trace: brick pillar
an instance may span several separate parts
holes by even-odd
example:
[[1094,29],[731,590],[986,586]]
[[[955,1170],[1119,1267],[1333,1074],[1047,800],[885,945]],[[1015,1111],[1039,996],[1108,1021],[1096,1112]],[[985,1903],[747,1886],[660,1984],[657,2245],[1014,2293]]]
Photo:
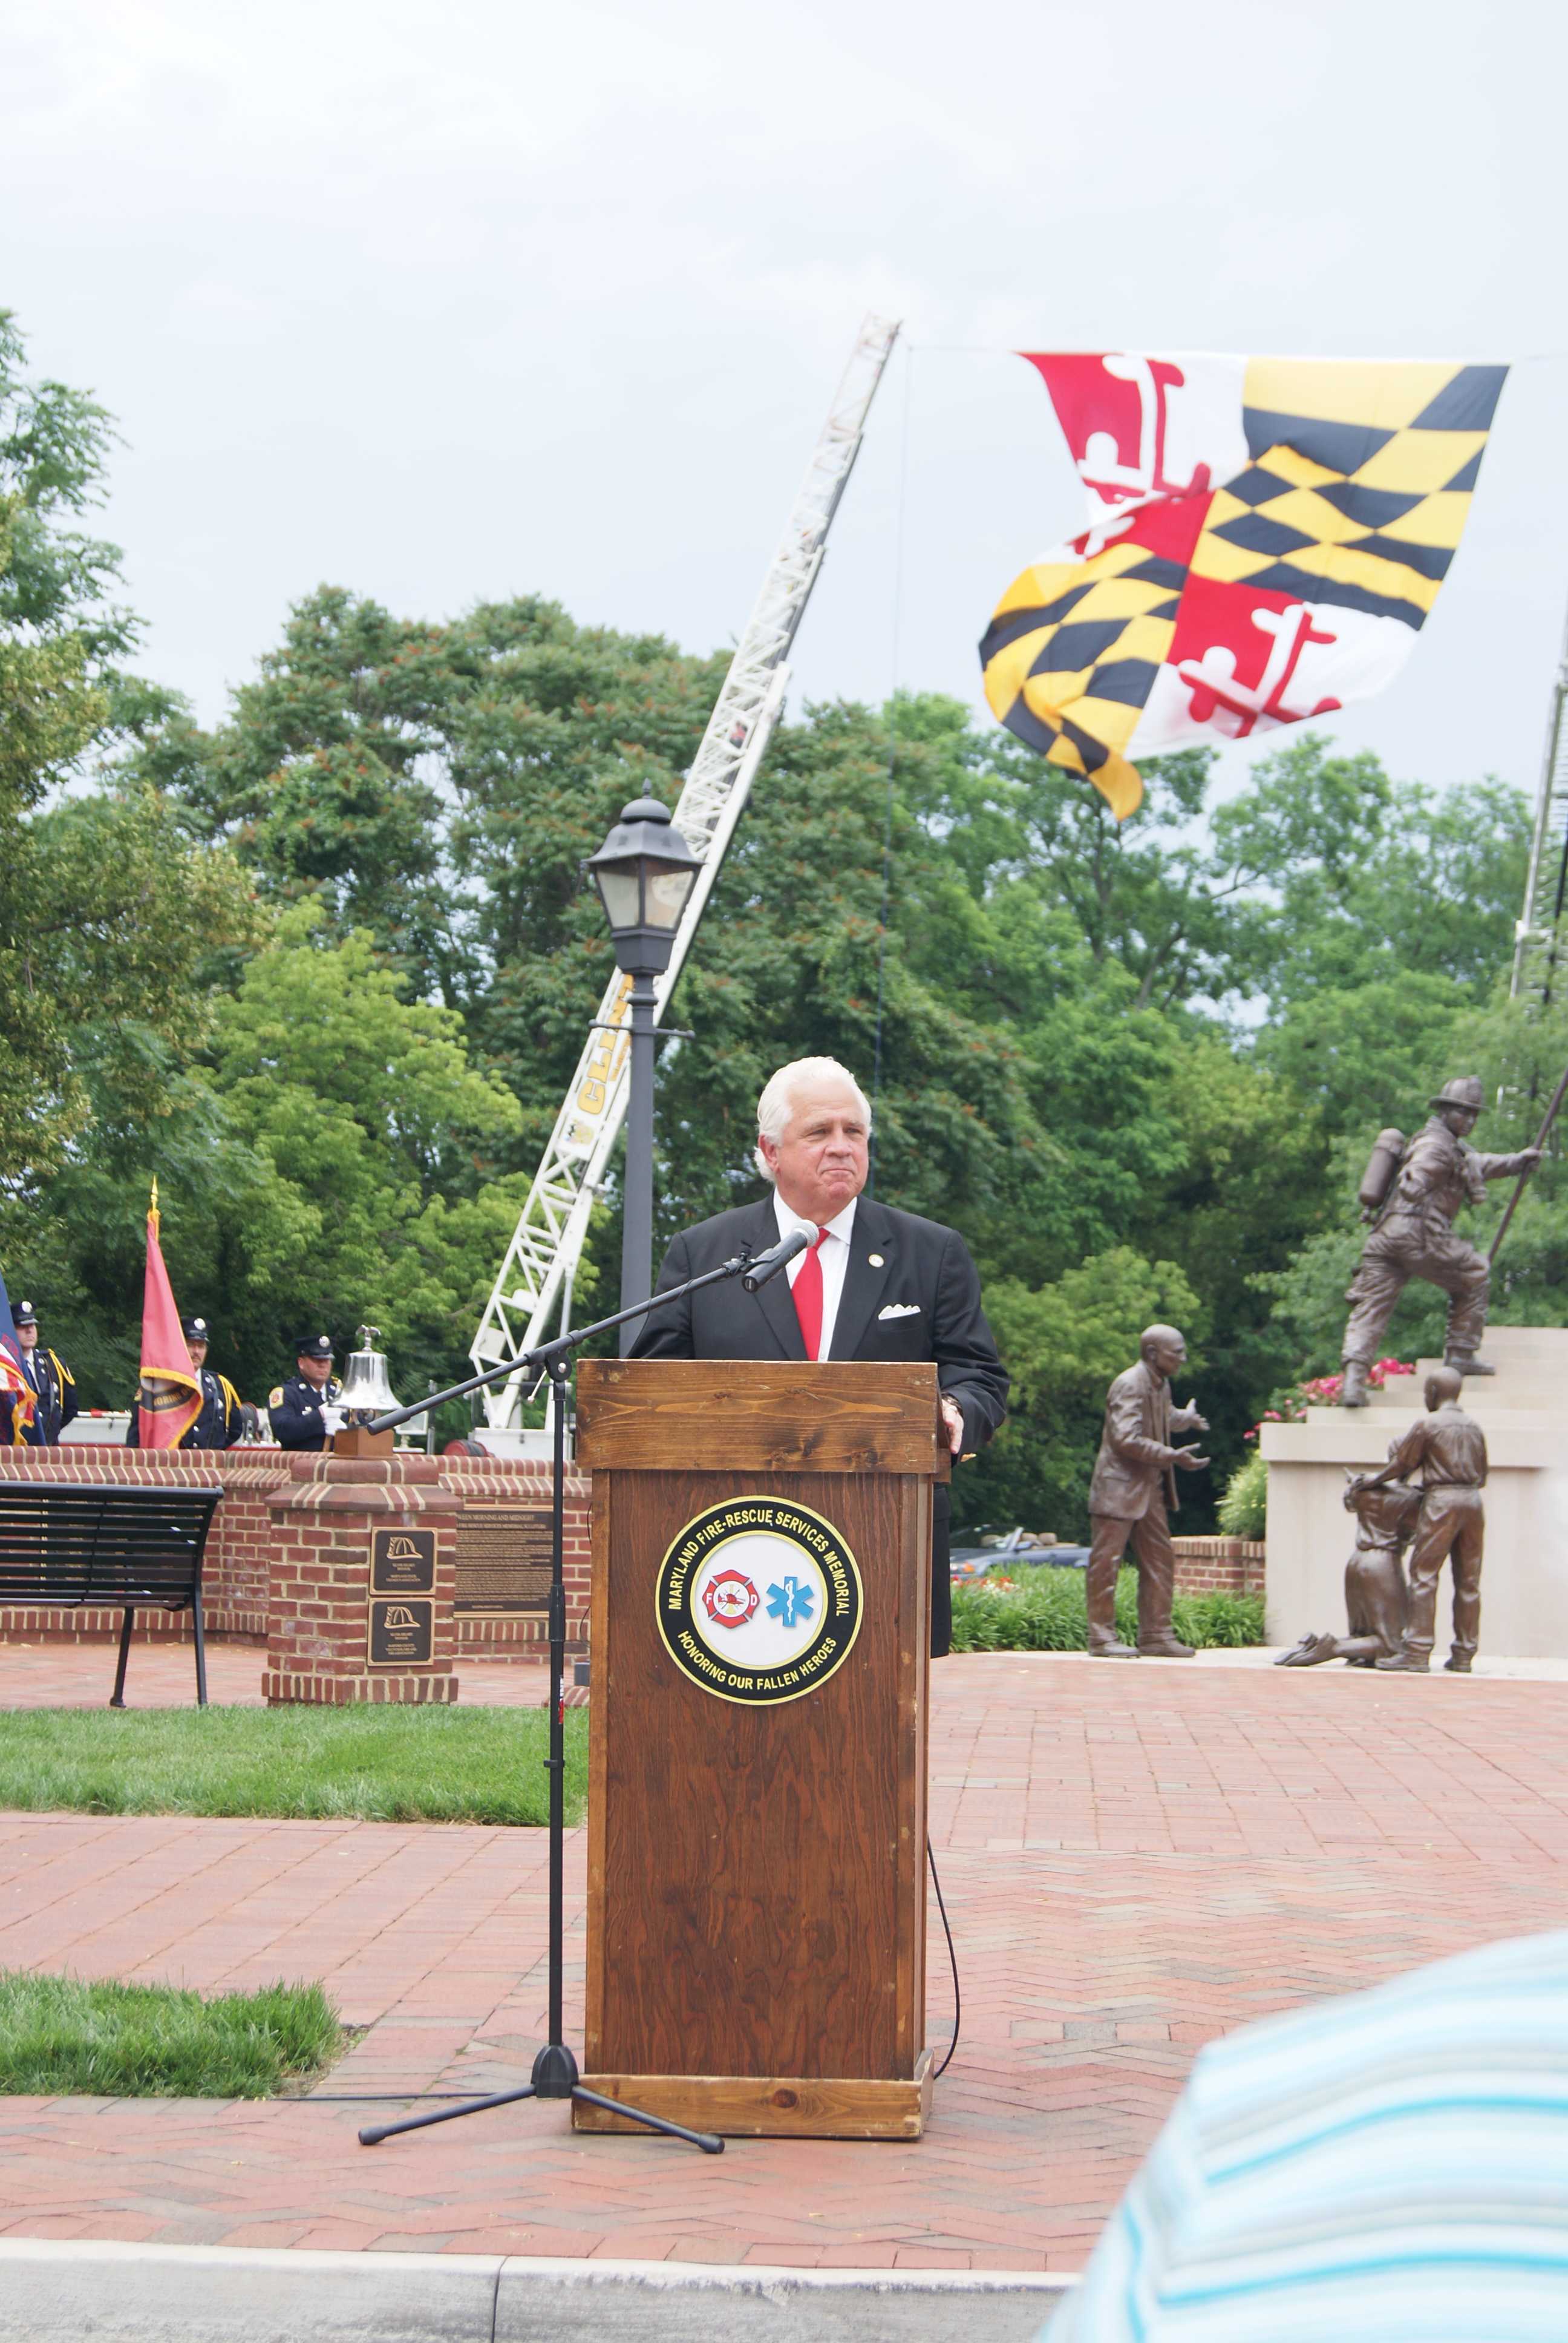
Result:
[[422,1454],[344,1455],[327,1452],[290,1458],[290,1479],[267,1501],[273,1531],[269,1561],[267,1661],[262,1692],[267,1704],[374,1702],[449,1703],[456,1701],[455,1551],[459,1497],[443,1484],[440,1460]]

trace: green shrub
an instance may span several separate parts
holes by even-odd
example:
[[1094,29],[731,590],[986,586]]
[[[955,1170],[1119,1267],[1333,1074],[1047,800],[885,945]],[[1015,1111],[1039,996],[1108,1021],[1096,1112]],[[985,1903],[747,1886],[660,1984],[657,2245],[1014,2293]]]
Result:
[[[965,1652],[1003,1650],[1073,1651],[1088,1649],[1084,1574],[1076,1570],[1044,1565],[1033,1569],[1011,1588],[991,1588],[983,1581],[953,1589],[953,1650]],[[1181,1639],[1198,1646],[1260,1645],[1264,1640],[1263,1603],[1260,1596],[1220,1593],[1175,1598],[1171,1625]],[[1137,1641],[1137,1578],[1132,1569],[1119,1574],[1116,1602],[1117,1629],[1123,1641]]]
[[1261,1451],[1251,1454],[1231,1477],[1217,1508],[1219,1529],[1227,1536],[1251,1540],[1262,1540],[1266,1533],[1267,1463]]

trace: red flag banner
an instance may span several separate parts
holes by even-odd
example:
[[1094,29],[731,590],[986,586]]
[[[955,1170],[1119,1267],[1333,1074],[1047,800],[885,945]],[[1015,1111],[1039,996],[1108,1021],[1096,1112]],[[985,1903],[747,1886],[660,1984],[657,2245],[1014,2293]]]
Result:
[[199,1416],[203,1402],[200,1383],[192,1364],[161,1251],[156,1182],[148,1213],[140,1375],[138,1393],[139,1443],[143,1448],[173,1449]]
[[12,1312],[3,1274],[0,1274],[0,1446],[22,1444],[25,1433],[35,1414],[35,1395],[23,1367],[21,1347],[14,1330]]

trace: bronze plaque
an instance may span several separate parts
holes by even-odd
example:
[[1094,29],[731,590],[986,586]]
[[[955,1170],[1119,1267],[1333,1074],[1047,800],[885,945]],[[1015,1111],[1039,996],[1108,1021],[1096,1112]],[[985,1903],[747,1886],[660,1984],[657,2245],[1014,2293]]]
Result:
[[436,1533],[431,1529],[378,1529],[373,1532],[371,1587],[374,1594],[430,1594],[434,1590],[436,1560]]
[[368,1638],[368,1665],[391,1667],[429,1664],[433,1656],[433,1602],[427,1599],[372,1598],[369,1604]]
[[550,1513],[546,1506],[464,1506],[457,1524],[455,1609],[467,1613],[538,1613],[546,1610],[550,1577]]

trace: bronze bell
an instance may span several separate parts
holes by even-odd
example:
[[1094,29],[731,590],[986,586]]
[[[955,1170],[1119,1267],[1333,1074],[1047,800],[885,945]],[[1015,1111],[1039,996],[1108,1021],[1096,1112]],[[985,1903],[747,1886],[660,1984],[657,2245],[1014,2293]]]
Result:
[[381,1340],[380,1330],[362,1325],[358,1330],[358,1348],[349,1353],[340,1396],[337,1402],[347,1423],[364,1423],[381,1414],[397,1410],[400,1404],[390,1386],[386,1355],[373,1346]]

